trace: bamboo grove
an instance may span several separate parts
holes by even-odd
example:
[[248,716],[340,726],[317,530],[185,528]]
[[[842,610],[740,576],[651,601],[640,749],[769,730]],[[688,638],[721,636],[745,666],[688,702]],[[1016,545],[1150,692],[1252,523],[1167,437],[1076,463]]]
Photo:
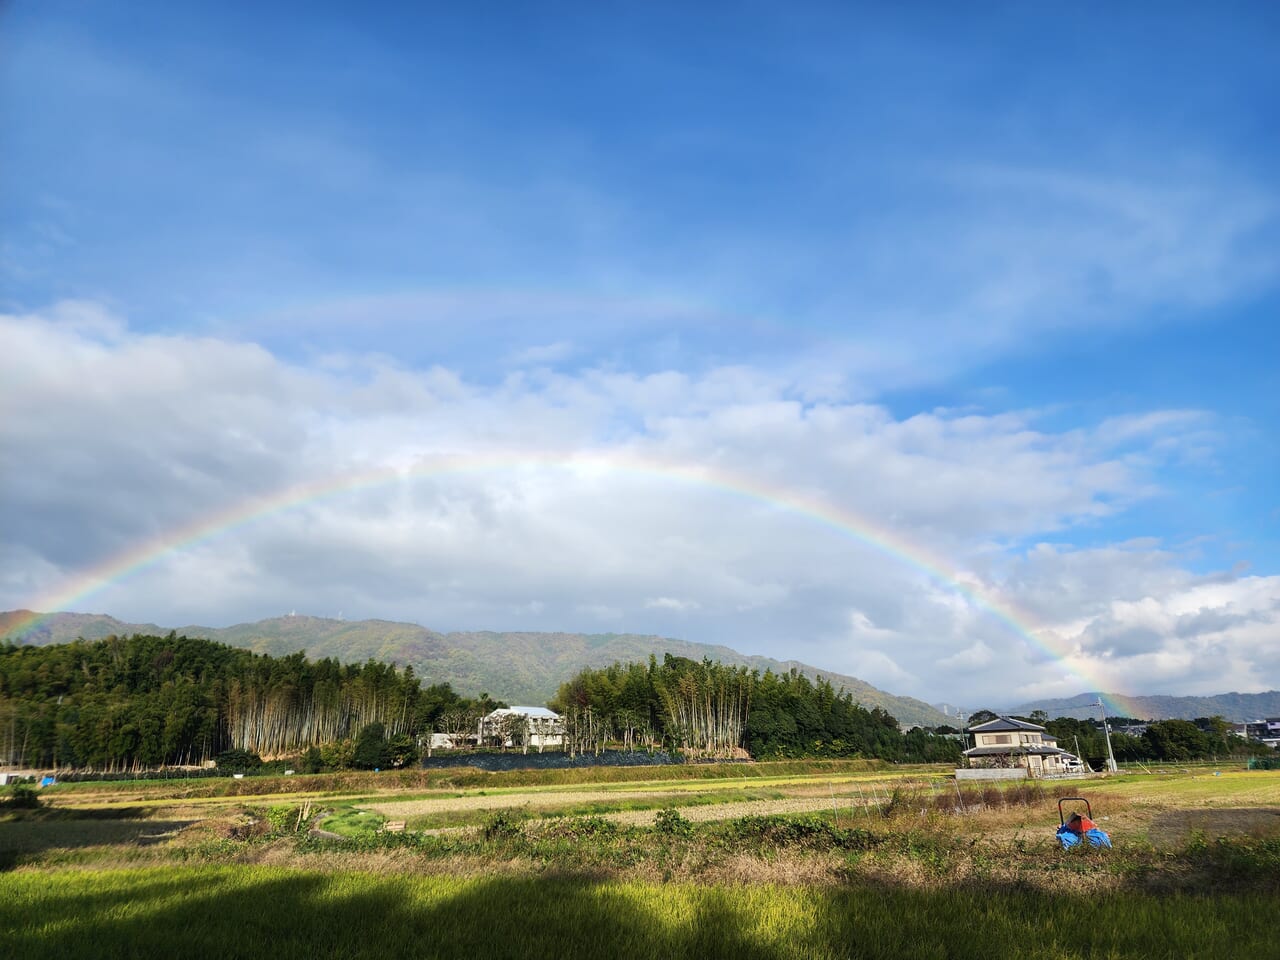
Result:
[[380,724],[389,740],[429,730],[443,713],[473,708],[444,684],[423,688],[412,670],[379,663],[343,664],[334,659],[308,661],[302,653],[275,658],[205,640],[170,637],[141,636],[41,647],[8,645],[0,648],[0,761],[16,766],[56,766],[103,770],[201,764],[233,749],[268,758],[295,755],[313,747],[350,739],[371,724]]
[[896,720],[881,708],[866,709],[825,680],[812,681],[797,672],[777,674],[666,655],[664,662],[618,664],[599,670],[585,669],[561,687],[551,706],[564,715],[569,750],[600,750],[606,741],[641,747],[675,749],[695,757],[869,757],[912,762],[957,762],[961,749],[958,741],[917,729],[902,733]]

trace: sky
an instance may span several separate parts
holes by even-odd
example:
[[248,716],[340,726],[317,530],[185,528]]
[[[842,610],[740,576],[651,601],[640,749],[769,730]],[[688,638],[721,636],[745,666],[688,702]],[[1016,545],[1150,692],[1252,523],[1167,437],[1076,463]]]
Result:
[[974,708],[1099,689],[1124,694],[1256,692],[1280,687],[1280,147],[1280,7],[1269,3],[1135,5],[765,3],[253,4],[11,0],[0,20],[0,608],[109,613],[125,620],[221,626],[289,613],[415,621],[433,629],[655,633],[813,664],[902,694]]

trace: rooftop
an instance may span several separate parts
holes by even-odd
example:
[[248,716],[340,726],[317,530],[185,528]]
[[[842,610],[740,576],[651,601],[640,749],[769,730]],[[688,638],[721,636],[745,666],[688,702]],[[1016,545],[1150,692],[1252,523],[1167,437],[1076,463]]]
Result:
[[1003,716],[994,720],[968,727],[966,732],[982,732],[1021,731],[1045,731],[1044,727],[1036,724]]
[[486,716],[493,717],[511,715],[522,715],[534,718],[560,719],[560,715],[545,707],[515,705],[507,708],[498,708]]
[[965,751],[963,755],[969,757],[1017,754],[1054,755],[1075,756],[1057,747],[1046,744],[1028,744],[1026,745],[995,746],[971,748]]

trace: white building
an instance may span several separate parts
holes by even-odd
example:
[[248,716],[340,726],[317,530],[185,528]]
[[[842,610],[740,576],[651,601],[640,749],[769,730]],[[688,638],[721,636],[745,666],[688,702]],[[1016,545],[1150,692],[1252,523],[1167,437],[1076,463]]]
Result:
[[506,747],[521,746],[525,748],[534,747],[541,751],[546,747],[562,747],[564,742],[564,726],[562,716],[547,708],[528,706],[514,706],[495,710],[481,718],[478,729],[480,743]]

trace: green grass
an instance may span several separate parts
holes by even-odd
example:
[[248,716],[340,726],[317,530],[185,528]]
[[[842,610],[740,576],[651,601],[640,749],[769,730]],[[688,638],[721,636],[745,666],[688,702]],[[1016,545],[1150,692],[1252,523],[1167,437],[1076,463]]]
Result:
[[887,887],[815,888],[802,886],[609,883],[555,876],[475,878],[316,872],[268,867],[200,867],[172,870],[18,872],[0,875],[0,926],[6,951],[14,956],[239,958],[387,957],[544,958],[812,958],[860,957],[881,960],[1062,960],[1089,957],[1260,960],[1276,956],[1271,926],[1277,898],[1252,894],[1199,897],[1113,893],[1103,897],[1041,893],[1019,888],[908,890]]
[[382,831],[387,818],[376,812],[356,809],[350,806],[340,806],[321,818],[318,825],[322,829],[349,838],[360,838],[374,835]]

